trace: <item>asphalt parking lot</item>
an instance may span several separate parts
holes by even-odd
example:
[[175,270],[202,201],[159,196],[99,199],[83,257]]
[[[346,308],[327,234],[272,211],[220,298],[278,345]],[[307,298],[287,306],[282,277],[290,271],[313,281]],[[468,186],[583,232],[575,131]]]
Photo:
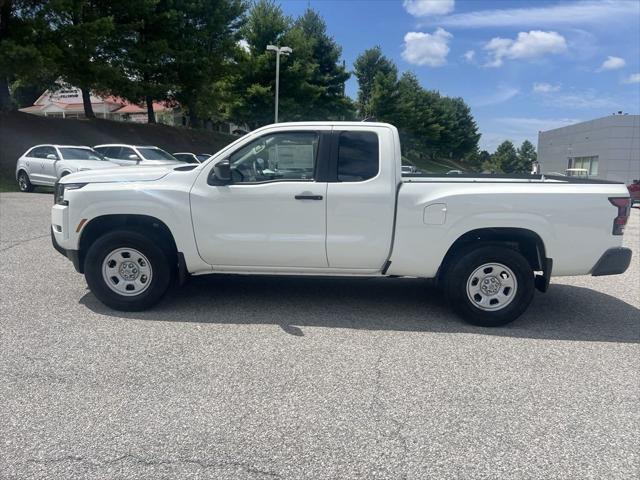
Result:
[[341,279],[214,276],[195,278],[151,311],[126,315],[107,309],[88,291],[83,277],[49,245],[50,194],[0,193],[0,479],[109,479],[114,478],[179,479],[273,478],[294,479],[408,478],[613,479],[636,478],[640,470],[640,267],[640,209],[633,210],[624,243],[635,250],[633,263],[625,275],[613,277],[555,278],[548,294],[537,294],[527,314],[506,329],[484,329],[468,326],[454,316],[424,281],[409,279]]

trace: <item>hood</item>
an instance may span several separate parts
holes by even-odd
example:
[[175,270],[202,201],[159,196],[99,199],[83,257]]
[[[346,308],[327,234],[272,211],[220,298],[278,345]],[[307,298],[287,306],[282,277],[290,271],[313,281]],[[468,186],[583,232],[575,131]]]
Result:
[[59,181],[62,183],[102,183],[125,182],[135,182],[152,181],[157,180],[165,176],[175,168],[175,164],[160,166],[127,166],[123,167],[119,166],[113,168],[82,171],[65,176]]
[[119,165],[109,161],[83,160],[63,160],[64,166],[70,167],[77,170],[90,170],[97,169],[114,168],[119,167]]

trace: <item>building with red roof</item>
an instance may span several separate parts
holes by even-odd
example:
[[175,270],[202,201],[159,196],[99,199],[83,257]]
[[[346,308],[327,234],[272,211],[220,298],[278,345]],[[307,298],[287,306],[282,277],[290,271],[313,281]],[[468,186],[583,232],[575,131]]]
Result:
[[[47,117],[68,118],[85,118],[81,89],[66,85],[62,85],[60,89],[45,91],[31,106],[19,109],[23,112]],[[92,92],[91,97],[91,103],[96,117],[119,121],[127,121],[141,123],[147,123],[147,109],[146,104],[137,105],[115,96],[100,96]],[[153,102],[153,108],[157,122],[174,125],[174,109],[159,102]]]

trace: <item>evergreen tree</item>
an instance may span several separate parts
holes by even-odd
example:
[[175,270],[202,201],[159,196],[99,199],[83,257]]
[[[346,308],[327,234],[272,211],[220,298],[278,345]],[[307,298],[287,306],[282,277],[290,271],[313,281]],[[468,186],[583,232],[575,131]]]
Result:
[[500,144],[493,155],[491,161],[495,167],[497,167],[501,172],[508,173],[512,173],[519,172],[519,162],[516,150],[512,142],[508,140],[506,140]]
[[144,102],[147,108],[147,123],[155,123],[156,119],[153,109],[153,101],[169,101],[170,92],[176,90],[177,78],[174,49],[171,38],[176,36],[178,25],[176,12],[171,1],[161,0],[152,2],[125,0],[111,0],[109,11],[115,21],[115,31],[109,40],[107,47],[110,51],[112,62],[121,68],[122,74],[112,79],[109,89],[118,95],[136,104]]
[[314,93],[308,105],[304,105],[303,109],[311,113],[312,118],[306,119],[314,120],[343,119],[352,115],[352,103],[345,93],[345,83],[350,77],[344,66],[339,64],[342,48],[326,32],[326,24],[320,15],[312,9],[308,9],[294,24],[293,29],[298,29],[308,44],[305,48],[297,47],[306,54],[307,60],[313,67],[310,72],[310,77],[305,80],[313,87]]
[[363,52],[354,63],[354,73],[358,81],[359,89],[356,107],[357,105],[358,115],[363,119],[372,116],[372,111],[371,104],[376,76],[380,73],[384,76],[397,75],[397,69],[394,63],[382,54],[381,47],[377,46]]
[[518,165],[519,171],[524,173],[531,172],[533,163],[537,161],[537,154],[535,148],[531,142],[527,140],[524,140],[521,146],[517,151],[519,163]]
[[464,163],[472,170],[475,172],[480,172],[484,171],[484,166],[489,164],[491,158],[491,154],[485,150],[480,151],[476,149],[476,150],[467,155],[464,159]]
[[246,43],[238,55],[237,73],[230,85],[233,92],[233,100],[230,105],[231,117],[236,121],[246,123],[252,128],[271,123],[273,119],[275,88],[275,53],[266,50],[267,45],[289,46],[293,51],[292,55],[280,57],[280,83],[279,116],[282,121],[303,120],[320,120],[349,118],[353,115],[351,101],[344,95],[344,86],[349,75],[339,63],[341,49],[332,38],[327,35],[325,22],[316,11],[308,9],[302,16],[295,20],[285,16],[280,6],[269,0],[260,0],[252,8],[241,34]]
[[[271,0],[260,0],[254,4],[249,13],[245,24],[240,33],[245,46],[236,48],[236,71],[230,83],[232,101],[229,105],[231,118],[238,123],[245,123],[252,129],[274,122],[275,67],[275,54],[265,50],[268,45],[286,45],[283,41],[284,35],[291,29],[292,19],[285,15],[281,7]],[[280,68],[281,80],[286,77],[286,88],[290,88],[293,77],[289,71],[290,57],[282,56]],[[303,66],[298,66],[296,70],[303,70]],[[294,56],[299,53],[294,50]]]
[[395,64],[383,56],[379,48],[375,47],[366,51],[358,57],[355,63],[355,75],[359,82],[358,103],[359,114],[363,117],[373,116],[376,120],[392,123],[397,126],[403,142],[403,152],[405,156],[430,158],[443,157],[460,160],[476,151],[480,135],[477,131],[477,126],[469,108],[461,98],[451,98],[443,96],[435,91],[425,90],[412,72],[405,72],[398,80],[398,72]]
[[63,81],[81,89],[85,116],[90,119],[95,117],[90,98],[91,90],[104,91],[120,73],[110,61],[107,45],[111,37],[115,32],[113,18],[107,15],[109,0],[51,0],[45,4],[45,15],[47,23],[49,41],[55,46],[55,64]]
[[58,75],[57,68],[54,58],[57,51],[49,34],[49,26],[45,16],[45,9],[46,3],[38,0],[0,0],[0,111],[7,110],[26,105],[18,97],[12,100],[9,88],[22,92],[36,88],[39,95],[45,89],[51,86]]

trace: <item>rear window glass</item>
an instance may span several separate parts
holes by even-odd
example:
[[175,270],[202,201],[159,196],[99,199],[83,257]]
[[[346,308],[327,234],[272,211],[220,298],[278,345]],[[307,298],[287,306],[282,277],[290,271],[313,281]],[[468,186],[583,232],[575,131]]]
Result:
[[378,136],[372,132],[357,132],[342,132],[339,138],[338,161],[338,180],[344,182],[354,182],[367,180],[376,176],[379,169],[379,153]]

